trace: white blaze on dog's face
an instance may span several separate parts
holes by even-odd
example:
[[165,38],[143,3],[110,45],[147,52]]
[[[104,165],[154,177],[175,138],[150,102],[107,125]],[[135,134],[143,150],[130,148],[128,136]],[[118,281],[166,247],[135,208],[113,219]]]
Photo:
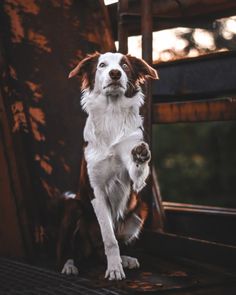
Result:
[[82,90],[88,89],[89,91],[93,91],[97,94],[101,94],[105,96],[112,96],[116,97],[123,96],[130,98],[132,97],[140,90],[139,85],[149,78],[154,79],[159,79],[156,70],[147,64],[144,60],[128,55],[124,55],[120,53],[110,53],[100,54],[96,52],[96,53],[89,55],[84,59],[70,72],[69,77],[70,78],[78,74],[82,74]]
[[125,67],[129,67],[126,63],[122,61],[123,55],[119,53],[106,53],[99,56],[95,78],[95,86],[94,90],[107,96],[119,96],[124,95],[127,89],[128,78],[125,72]]

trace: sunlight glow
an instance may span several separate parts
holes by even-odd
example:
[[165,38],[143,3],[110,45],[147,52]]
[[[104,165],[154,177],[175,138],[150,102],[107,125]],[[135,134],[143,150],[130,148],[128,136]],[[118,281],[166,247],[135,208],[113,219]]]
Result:
[[213,50],[216,48],[215,44],[214,39],[211,33],[206,30],[202,29],[195,29],[194,34],[193,32],[193,37],[195,41],[198,46],[206,49]]
[[[224,18],[216,21],[215,25],[217,28],[216,24],[220,25],[220,31],[212,31],[205,29],[195,28],[197,29],[185,28],[181,27],[173,29],[159,31],[153,33],[153,59],[155,62],[173,60],[181,58],[192,57],[198,56],[204,54],[211,52],[221,51],[225,51],[230,50],[224,46],[218,49],[215,39],[217,34],[221,35],[226,41],[229,40],[229,41],[235,37],[236,33],[236,16],[231,16],[233,17]],[[141,57],[141,36],[135,36],[133,37],[129,37],[128,42],[128,50],[129,54]],[[191,46],[189,49],[189,45],[190,40],[185,38],[186,34],[192,34],[192,41],[190,41],[195,43],[195,47]],[[118,42],[116,42],[117,50],[118,48]]]
[[[201,28],[191,29],[193,28],[180,27],[172,29],[168,29],[156,32],[153,32],[153,61],[155,62],[166,61],[190,57],[194,57],[212,52],[228,51],[234,45],[236,50],[236,42],[232,39],[236,37],[236,16],[232,16],[226,18],[218,19],[212,24],[212,28],[205,29]],[[141,47],[141,36],[133,36],[128,38],[128,53],[141,58],[142,54]],[[106,5],[117,2],[117,0],[103,0]],[[117,40],[115,43],[117,50],[119,46]]]
[[118,2],[118,0],[104,0],[105,5],[107,5]]

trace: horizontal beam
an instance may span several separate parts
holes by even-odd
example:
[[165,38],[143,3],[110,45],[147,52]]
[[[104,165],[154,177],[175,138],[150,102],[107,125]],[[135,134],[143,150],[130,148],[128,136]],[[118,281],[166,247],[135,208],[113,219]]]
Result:
[[[208,0],[181,0],[177,1],[169,0],[160,0],[158,1],[153,1],[154,31],[170,28],[177,26],[183,26],[188,24],[191,28],[197,21],[200,25],[202,21],[211,21],[214,19],[234,15],[236,11],[236,2],[233,0],[218,0],[214,1]],[[128,9],[122,12],[123,21],[130,24],[127,28],[127,32],[129,36],[141,34],[139,23],[140,23],[141,8],[140,1],[132,1],[130,0]],[[117,40],[117,25],[118,21],[117,10],[117,3],[115,3],[107,6],[111,21],[114,38]]]
[[[180,0],[176,1],[170,0],[154,0],[152,6],[153,16],[173,18],[177,17],[188,16],[188,17],[197,16],[208,15],[214,13],[218,13],[227,10],[231,10],[236,8],[236,4],[235,0],[214,0],[216,1],[208,0]],[[141,13],[141,0],[129,0],[129,3],[127,13]]]
[[203,102],[194,102],[172,103],[157,103],[153,104],[152,112],[153,124],[164,123],[191,122],[215,121],[219,121],[236,120],[236,99],[226,99],[222,100],[219,100]]
[[201,261],[207,263],[212,263],[216,265],[228,266],[235,267],[236,255],[236,247],[234,246],[221,244],[199,239],[187,237],[182,236],[169,233],[160,233],[147,230],[143,232],[142,237],[143,245],[148,252],[155,255],[161,255],[169,257],[172,256],[184,257],[186,258],[193,259],[196,261]]
[[232,234],[236,226],[236,209],[229,208],[224,208],[205,206],[196,205],[190,204],[180,204],[170,203],[166,202],[164,206],[167,223],[166,224],[166,230],[172,233],[184,236],[189,236],[193,238],[199,238],[204,240],[213,241],[225,244],[232,245],[236,246],[236,236]]
[[184,101],[189,100],[197,100],[220,97],[234,96],[236,93],[236,71],[234,70],[236,67],[236,54],[233,52],[224,52],[215,54],[211,54],[194,58],[162,63],[155,65],[159,75],[159,80],[155,80],[153,83],[153,102],[159,102]]

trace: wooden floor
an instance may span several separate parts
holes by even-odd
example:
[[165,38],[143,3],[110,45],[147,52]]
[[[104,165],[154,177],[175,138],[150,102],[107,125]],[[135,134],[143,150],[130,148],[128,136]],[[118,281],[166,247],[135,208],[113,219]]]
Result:
[[141,250],[136,250],[134,256],[138,257],[141,265],[140,270],[126,270],[127,279],[119,282],[111,282],[104,279],[105,265],[95,264],[86,269],[80,269],[80,276],[68,276],[62,275],[55,271],[50,270],[44,267],[37,267],[7,259],[0,259],[0,294],[8,295],[13,294],[30,294],[34,295],[39,294],[54,294],[58,295],[63,294],[101,294],[99,295],[111,294],[115,295],[122,294],[177,294],[182,295],[193,294],[212,294],[216,295],[221,294],[227,295],[236,294],[236,275],[224,269],[201,264],[189,260],[177,258],[155,257],[144,254]]
[[174,258],[169,259],[165,257],[155,257],[145,254],[141,252],[135,254],[134,256],[138,257],[141,265],[140,270],[126,270],[126,280],[114,283],[104,280],[104,266],[97,266],[96,269],[91,269],[84,273],[84,276],[89,279],[91,285],[97,288],[108,288],[115,285],[118,289],[125,291],[129,294],[163,294],[215,294],[236,294],[236,276],[231,272],[229,272],[222,268],[218,268],[207,265],[197,263],[186,259]]

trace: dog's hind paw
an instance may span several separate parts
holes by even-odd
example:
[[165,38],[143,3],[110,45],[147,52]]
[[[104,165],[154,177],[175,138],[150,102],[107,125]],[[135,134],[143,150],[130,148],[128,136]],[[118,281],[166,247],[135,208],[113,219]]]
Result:
[[128,256],[121,256],[122,262],[123,267],[125,268],[132,269],[139,268],[140,266],[138,259]]
[[74,263],[73,259],[68,259],[64,265],[64,266],[61,272],[62,274],[71,275],[78,275],[79,271],[78,273],[78,269],[74,264]]

